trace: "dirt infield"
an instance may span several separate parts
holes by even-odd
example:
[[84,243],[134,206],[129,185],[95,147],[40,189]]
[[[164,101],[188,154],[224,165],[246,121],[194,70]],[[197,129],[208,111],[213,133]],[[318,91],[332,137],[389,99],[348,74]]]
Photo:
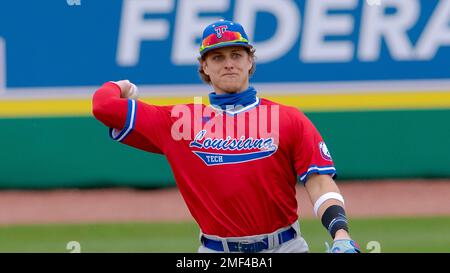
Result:
[[[0,225],[42,223],[76,223],[99,222],[150,221],[178,221],[193,220],[176,188],[161,190],[111,189],[89,190],[16,191],[12,190],[0,191]],[[450,180],[413,180],[411,181],[394,181],[350,182],[338,184],[346,200],[347,214],[351,217],[406,216],[425,216],[450,215]],[[312,205],[303,186],[297,186],[297,198],[299,202],[299,211],[300,217],[309,218],[313,217]]]

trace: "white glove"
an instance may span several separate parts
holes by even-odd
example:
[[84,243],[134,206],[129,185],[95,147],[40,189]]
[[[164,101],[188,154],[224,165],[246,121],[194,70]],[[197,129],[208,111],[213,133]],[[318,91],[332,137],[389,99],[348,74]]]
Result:
[[136,85],[132,83],[131,82],[131,86],[128,91],[127,97],[131,99],[138,99],[139,95],[138,93],[138,89]]
[[137,86],[132,83],[128,80],[120,80],[122,81],[113,82],[120,87],[121,91],[121,96],[122,98],[137,99],[139,94],[138,95],[138,90]]

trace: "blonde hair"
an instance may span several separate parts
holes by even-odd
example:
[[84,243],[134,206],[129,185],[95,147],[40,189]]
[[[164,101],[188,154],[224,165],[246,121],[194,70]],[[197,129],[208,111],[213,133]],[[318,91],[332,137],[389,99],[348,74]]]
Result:
[[[200,77],[202,81],[208,84],[211,84],[211,80],[209,76],[205,74],[204,70],[202,65],[205,60],[208,53],[206,53],[202,56],[198,57],[199,64],[198,71]],[[250,70],[249,71],[249,76],[251,77],[254,73],[256,69],[256,65],[255,58],[256,60],[255,51],[256,51],[255,48],[250,48],[244,47],[246,51],[252,60],[252,66]]]

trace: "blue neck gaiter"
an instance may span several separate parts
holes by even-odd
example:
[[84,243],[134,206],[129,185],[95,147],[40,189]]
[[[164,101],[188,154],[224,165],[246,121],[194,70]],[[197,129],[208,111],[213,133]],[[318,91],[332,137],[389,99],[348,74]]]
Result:
[[240,105],[244,107],[249,105],[253,103],[257,100],[256,97],[256,90],[251,86],[246,90],[240,93],[228,94],[221,94],[219,95],[214,92],[210,93],[209,96],[210,104],[220,107],[223,110],[233,110],[236,106]]

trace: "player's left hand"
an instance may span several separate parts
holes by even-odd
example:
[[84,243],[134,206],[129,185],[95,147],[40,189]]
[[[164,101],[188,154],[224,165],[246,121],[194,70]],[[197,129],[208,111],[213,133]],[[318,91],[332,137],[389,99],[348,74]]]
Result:
[[326,244],[327,248],[326,252],[329,253],[361,253],[361,251],[357,243],[354,241],[350,239],[338,239],[333,242],[333,246],[330,248],[327,242]]

